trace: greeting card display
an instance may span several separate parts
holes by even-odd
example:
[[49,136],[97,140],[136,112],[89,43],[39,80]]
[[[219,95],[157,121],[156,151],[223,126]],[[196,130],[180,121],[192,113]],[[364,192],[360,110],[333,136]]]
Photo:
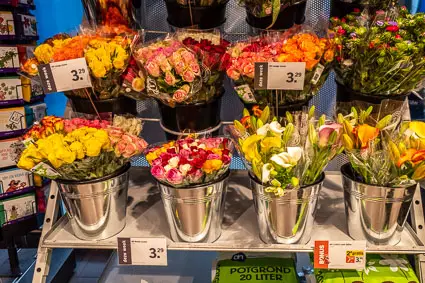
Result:
[[15,29],[14,22],[14,18],[12,13],[8,11],[0,11],[0,36],[3,35],[15,35]]
[[11,194],[33,186],[32,178],[31,173],[25,170],[15,168],[1,172],[0,173],[0,194]]
[[20,66],[20,62],[18,54],[18,47],[16,46],[0,46],[0,73],[15,72],[18,70]]
[[0,109],[0,138],[10,136],[14,136],[22,134],[26,127],[25,114],[25,107],[16,107],[14,108]]
[[36,19],[34,16],[25,14],[18,14],[17,17],[19,20],[19,30],[22,36],[27,36],[32,37],[37,36],[37,32]]
[[20,77],[1,77],[0,80],[0,106],[6,106],[23,104],[23,94],[21,85],[22,83]]
[[10,224],[14,222],[19,219],[32,215],[36,213],[36,206],[35,195],[34,193],[28,194],[21,196],[19,196],[5,200],[0,203],[0,225]]
[[13,139],[0,140],[0,168],[4,168],[16,165],[18,156],[19,156],[20,152],[24,150],[24,144],[18,139],[20,138],[11,138]]

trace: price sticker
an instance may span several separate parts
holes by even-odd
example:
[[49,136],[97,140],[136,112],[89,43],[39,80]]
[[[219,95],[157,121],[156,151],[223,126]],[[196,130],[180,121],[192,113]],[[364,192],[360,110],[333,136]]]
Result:
[[254,88],[258,90],[304,90],[305,72],[306,62],[269,62],[259,63],[255,63],[254,80]]
[[65,91],[90,87],[92,87],[90,76],[87,64],[85,58],[78,58],[76,59],[69,60],[58,62],[51,63],[49,64],[39,65],[38,68],[44,93],[51,93]]
[[167,253],[167,247],[165,238],[118,238],[118,256],[120,265],[137,265],[160,266],[168,266]]
[[366,241],[315,241],[314,254],[314,268],[319,269],[364,269],[366,261]]

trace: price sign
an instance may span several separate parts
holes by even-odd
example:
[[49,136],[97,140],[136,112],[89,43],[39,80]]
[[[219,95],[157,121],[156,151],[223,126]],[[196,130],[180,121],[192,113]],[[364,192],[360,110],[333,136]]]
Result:
[[89,73],[88,67],[85,58],[79,58],[75,59],[52,63],[49,64],[39,65],[38,68],[44,93],[51,93],[71,90],[84,88],[92,86]]
[[265,62],[263,63],[255,63],[254,81],[254,85],[255,89],[260,90],[303,90],[304,86],[305,76],[305,72],[306,62]]
[[167,247],[165,238],[118,238],[118,249],[119,265],[138,265],[161,266],[167,266],[168,262],[167,257]]
[[366,241],[315,241],[314,254],[314,268],[319,269],[364,269],[366,261]]

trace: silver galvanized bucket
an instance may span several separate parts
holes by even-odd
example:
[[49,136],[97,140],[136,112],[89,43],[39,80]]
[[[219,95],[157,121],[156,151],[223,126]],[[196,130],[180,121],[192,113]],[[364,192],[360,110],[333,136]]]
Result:
[[195,186],[180,188],[175,188],[163,183],[158,183],[161,193],[166,215],[169,225],[172,240],[176,242],[196,242],[211,243],[217,240],[221,234],[221,225],[223,220],[225,199],[230,171],[228,171],[221,179],[212,183],[202,184]]
[[116,172],[110,175],[101,178],[88,181],[80,181],[56,180],[63,200],[67,209],[67,214],[71,224],[74,235],[83,240],[99,240],[108,238],[113,236],[120,232],[125,226],[127,197],[128,191],[130,162]]
[[354,180],[354,174],[351,165],[348,163],[341,167],[342,180],[343,184],[345,207],[348,229],[348,234],[355,240],[366,240],[371,243],[377,245],[395,245],[400,241],[402,232],[410,209],[417,185],[406,187],[383,187],[365,184]]
[[287,190],[284,196],[278,197],[271,193],[265,191],[266,187],[261,184],[259,180],[250,173],[251,186],[260,232],[261,239],[266,243],[293,244],[297,243],[301,244],[305,244],[310,240],[318,198],[325,175],[321,175],[318,181],[309,186],[304,186],[296,190]]

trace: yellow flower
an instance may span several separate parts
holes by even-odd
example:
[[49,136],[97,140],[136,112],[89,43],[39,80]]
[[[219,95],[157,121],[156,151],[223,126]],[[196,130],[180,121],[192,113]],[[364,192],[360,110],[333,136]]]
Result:
[[206,160],[204,164],[203,165],[203,171],[209,174],[220,169],[223,163],[222,161],[217,159],[212,159],[214,160]]
[[98,140],[102,145],[102,149],[107,150],[111,150],[111,146],[109,137],[108,133],[104,130],[98,130],[93,134],[94,138]]
[[260,144],[261,146],[261,151],[265,153],[267,153],[273,148],[280,148],[281,146],[281,138],[279,137],[267,137],[263,139]]
[[86,149],[86,155],[90,157],[95,157],[99,155],[101,151],[102,147],[102,143],[101,143],[97,140],[93,139],[89,139],[89,140],[84,141],[84,145]]
[[69,164],[74,162],[76,158],[76,153],[72,152],[69,148],[61,147],[59,147],[55,152],[56,157],[62,161]]
[[51,62],[54,52],[54,48],[47,44],[42,44],[36,48],[34,52],[34,54],[38,61],[44,64],[47,64]]
[[46,138],[45,138],[37,141],[38,152],[44,157],[42,158],[48,158],[49,153],[53,151],[53,146],[51,142]]
[[146,156],[146,158],[149,164],[152,164],[152,161],[158,158],[157,151],[151,151],[153,152],[149,152]]
[[70,150],[76,154],[76,158],[79,159],[83,159],[85,156],[84,147],[82,143],[77,141],[74,141],[70,146]]
[[36,165],[34,161],[30,158],[29,158],[22,156],[19,160],[18,164],[16,165],[20,168],[25,170],[29,170],[35,166]]
[[113,62],[114,68],[119,69],[123,69],[125,66],[125,62],[122,60],[118,58],[115,58]]
[[244,152],[246,157],[248,161],[252,162],[254,160],[260,160],[261,156],[258,151],[258,145],[257,147],[258,142],[264,138],[264,136],[260,135],[253,135],[244,140],[242,146],[242,151]]

